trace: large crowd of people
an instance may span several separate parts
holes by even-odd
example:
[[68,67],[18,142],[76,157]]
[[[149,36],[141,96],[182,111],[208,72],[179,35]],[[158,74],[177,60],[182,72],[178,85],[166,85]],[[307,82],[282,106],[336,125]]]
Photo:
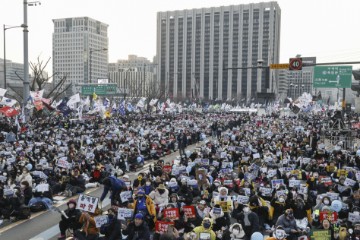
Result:
[[[19,127],[7,118],[1,119],[0,150],[0,219],[27,219],[32,212],[52,209],[55,196],[71,197],[59,223],[60,233],[59,239],[65,239],[69,228],[76,239],[95,239],[164,240],[169,239],[202,240],[229,239],[233,240],[286,239],[360,239],[360,202],[359,179],[360,151],[356,145],[356,131],[350,144],[345,137],[329,145],[323,140],[329,126],[336,121],[324,112],[281,117],[276,113],[260,115],[245,113],[221,113],[185,113],[174,115],[157,115],[135,114],[104,119],[97,117],[81,121],[60,115],[36,119]],[[86,188],[103,187],[103,194],[98,199],[98,207],[92,211],[83,211],[73,196],[83,194]],[[129,173],[149,160],[156,160],[149,170],[140,171],[135,180],[130,181]],[[175,152],[179,154],[171,161],[164,161],[163,157]],[[105,213],[102,204],[109,197],[111,206]],[[359,122],[356,114],[346,118]],[[99,219],[105,219],[100,225]]]

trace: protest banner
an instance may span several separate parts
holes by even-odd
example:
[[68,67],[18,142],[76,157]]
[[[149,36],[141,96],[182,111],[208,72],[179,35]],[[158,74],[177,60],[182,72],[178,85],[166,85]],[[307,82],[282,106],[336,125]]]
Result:
[[300,186],[301,182],[300,180],[289,180],[289,186],[290,188],[295,187],[296,187]]
[[6,176],[0,176],[0,182],[6,182],[7,178]]
[[227,179],[223,181],[224,186],[232,186],[233,182],[233,180],[229,179]]
[[323,211],[321,211],[319,215],[320,222],[322,222],[324,219],[328,219],[331,223],[335,223],[337,221],[338,217],[338,216],[337,212]]
[[69,169],[71,168],[72,164],[67,161],[67,157],[62,157],[57,160],[57,164],[55,164],[59,167]]
[[124,203],[124,202],[128,202],[130,198],[131,200],[132,198],[132,192],[130,191],[124,191],[120,193],[121,202]]
[[164,165],[166,166],[163,166],[163,170],[162,168],[163,172],[167,173],[171,173],[172,169],[172,167],[168,165]]
[[39,192],[45,192],[49,191],[49,184],[38,184],[36,187],[36,191]]
[[171,222],[157,221],[156,220],[155,227],[155,231],[156,233],[163,234],[167,232],[168,226],[173,225],[175,224]]
[[193,206],[183,206],[182,208],[185,216],[188,218],[195,218],[196,216],[195,207]]
[[221,209],[222,207],[223,212],[229,212],[231,208],[232,202],[233,201],[230,200],[226,201],[217,201],[214,203],[220,205]]
[[94,217],[94,220],[97,228],[101,228],[100,227],[108,222],[108,216],[106,215],[102,215]]
[[190,186],[197,186],[198,184],[197,180],[196,179],[192,179],[192,180],[187,181],[187,185]]
[[276,188],[277,184],[279,186],[284,185],[284,180],[282,179],[273,179],[275,180],[271,180],[272,188]]
[[206,175],[207,173],[206,169],[201,168],[201,169],[196,170],[196,179],[198,180],[199,184],[205,184],[207,181]]
[[127,220],[132,219],[134,211],[133,209],[123,208],[118,208],[118,212],[117,219],[122,220]]
[[78,198],[77,203],[76,209],[89,212],[94,213],[96,208],[98,204],[99,198],[83,194],[80,194]]
[[213,210],[213,214],[215,214],[220,215],[221,213],[221,208],[214,207]]
[[355,223],[360,222],[360,214],[357,212],[349,212],[348,218],[348,222],[349,221],[353,223]]
[[331,239],[331,234],[330,230],[313,230],[311,238],[311,240],[327,240]]
[[237,198],[237,202],[241,204],[247,204],[249,201],[249,196],[238,195]]
[[174,188],[178,186],[178,183],[176,182],[169,181],[171,182],[168,182],[167,186],[170,188]]
[[209,159],[201,159],[201,165],[205,166],[209,166]]
[[177,208],[168,208],[164,210],[164,217],[167,218],[168,218],[173,221],[174,220],[178,220],[179,218],[179,209]]
[[271,196],[272,195],[272,191],[273,189],[272,188],[260,187],[259,190],[262,194],[262,195],[267,196]]
[[349,178],[346,178],[344,182],[345,187],[346,186],[350,186],[353,187],[356,183],[356,181]]

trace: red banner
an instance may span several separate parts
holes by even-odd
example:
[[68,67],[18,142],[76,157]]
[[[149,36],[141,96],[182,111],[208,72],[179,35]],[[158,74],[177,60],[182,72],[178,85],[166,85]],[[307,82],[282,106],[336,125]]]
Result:
[[182,209],[183,207],[184,215],[188,218],[195,218],[196,216],[195,207],[193,206],[183,206]]
[[155,225],[155,229],[156,233],[162,234],[167,232],[167,231],[169,225],[174,225],[174,223],[170,222],[156,221]]
[[321,211],[319,216],[320,220],[321,223],[324,219],[327,219],[332,223],[336,222],[338,218],[338,216],[337,212],[331,212],[325,211]]
[[19,113],[16,109],[6,106],[1,108],[0,107],[0,112],[4,114],[7,117],[13,117],[19,114]]
[[177,208],[167,208],[169,209],[165,209],[164,212],[164,216],[165,218],[169,218],[171,220],[178,220],[179,218],[179,209]]
[[163,166],[163,172],[170,173],[171,173],[172,169],[172,166],[171,166],[165,165],[167,166]]

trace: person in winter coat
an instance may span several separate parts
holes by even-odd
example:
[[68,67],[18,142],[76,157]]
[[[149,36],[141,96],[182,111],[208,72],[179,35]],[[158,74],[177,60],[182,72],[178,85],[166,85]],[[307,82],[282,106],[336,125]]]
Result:
[[121,240],[122,238],[120,221],[117,218],[117,211],[111,208],[108,211],[108,216],[109,220],[108,223],[105,224],[100,227],[100,233],[106,235],[103,237],[101,237],[97,240]]
[[22,181],[20,184],[20,189],[22,193],[22,194],[24,197],[24,204],[27,205],[28,205],[29,202],[32,197],[32,188],[27,181]]
[[216,232],[218,231],[222,231],[226,229],[230,226],[230,218],[228,214],[229,213],[224,213],[221,208],[220,205],[215,205],[213,209],[211,210],[209,214],[211,218],[213,221],[213,225],[212,229]]
[[78,230],[74,232],[75,239],[82,240],[95,240],[98,238],[99,234],[99,230],[96,226],[96,224],[94,218],[100,214],[100,210],[97,208],[94,213],[83,212],[80,217],[79,222],[83,227],[82,227],[82,231]]
[[75,167],[70,177],[69,182],[66,187],[67,192],[68,190],[69,197],[70,197],[77,194],[77,193],[81,193],[85,191],[85,180],[83,176],[83,175],[80,174],[80,169],[77,167]]
[[28,170],[32,168],[30,168],[31,164],[26,166],[23,169],[22,174],[17,177],[16,176],[16,181],[18,182],[27,181],[29,184],[29,186],[32,186],[32,183],[33,179],[29,171],[31,170]]
[[251,211],[249,206],[245,204],[241,212],[240,207],[239,205],[232,213],[232,217],[236,219],[238,223],[242,225],[247,237],[250,238],[250,237],[254,232],[258,232],[259,230],[259,218],[256,213],[255,213]]
[[[237,240],[243,240],[247,239],[246,236],[246,235],[241,225],[242,224],[237,223],[233,223],[228,230],[226,230],[222,236],[222,239]],[[263,240],[262,238],[261,240]]]
[[169,191],[165,188],[164,184],[160,184],[156,189],[157,190],[152,191],[149,195],[150,198],[153,199],[154,202],[156,206],[160,207],[164,207],[168,204],[169,196]]
[[145,195],[145,193],[144,189],[140,188],[139,188],[137,192],[137,194],[136,199],[135,199],[133,204],[129,204],[129,208],[135,209],[134,210],[135,214],[140,213],[142,214],[144,220],[146,221],[148,226],[152,229],[153,228],[156,221],[156,212],[155,205],[153,201],[150,197]]
[[205,239],[216,240],[216,235],[214,231],[212,229],[212,222],[210,218],[206,217],[205,217],[202,222],[201,226],[194,228],[193,232],[196,233],[197,237],[196,239]]
[[149,228],[145,221],[144,220],[144,216],[140,213],[139,213],[135,215],[135,217],[134,221],[130,222],[128,226],[124,225],[122,227],[123,231],[121,232],[125,235],[127,235],[127,239],[136,240],[146,240],[150,239],[150,233]]
[[63,212],[65,213],[61,215],[61,221],[59,222],[60,234],[60,235],[58,239],[61,240],[66,238],[65,234],[67,229],[71,229],[75,231],[81,228],[79,221],[81,215],[81,211],[75,208],[77,203],[75,199],[70,199],[67,203],[68,208]]
[[276,223],[277,228],[279,226],[283,228],[286,234],[290,235],[290,239],[294,237],[299,230],[296,225],[296,220],[295,222],[294,214],[292,209],[287,209],[284,214],[279,217]]
[[177,193],[179,190],[179,186],[176,179],[175,178],[171,178],[168,184],[169,192],[170,195],[174,193]]
[[191,205],[193,201],[193,197],[192,193],[188,191],[188,188],[185,183],[184,185],[181,186],[179,191],[178,194],[177,192],[178,196],[180,202],[184,202],[186,206],[187,205]]
[[116,205],[116,202],[119,201],[119,195],[122,189],[126,189],[127,188],[125,182],[113,176],[109,176],[111,177],[108,177],[103,180],[104,188],[103,192],[100,198],[100,202],[102,202],[105,198],[109,191],[111,190],[111,196],[110,194],[111,203],[112,205]]

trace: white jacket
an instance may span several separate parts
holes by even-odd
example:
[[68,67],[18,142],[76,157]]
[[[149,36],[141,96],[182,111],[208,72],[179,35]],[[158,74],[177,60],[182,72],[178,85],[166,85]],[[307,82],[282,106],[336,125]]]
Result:
[[32,186],[32,179],[33,181],[31,174],[29,173],[25,173],[27,174],[22,174],[17,177],[16,180],[17,181],[20,183],[23,181],[27,181],[29,184],[29,186]]
[[165,191],[163,194],[161,194],[156,190],[152,191],[149,195],[149,197],[153,199],[155,204],[159,206],[160,207],[164,207],[168,204],[169,198],[169,192],[166,188]]

